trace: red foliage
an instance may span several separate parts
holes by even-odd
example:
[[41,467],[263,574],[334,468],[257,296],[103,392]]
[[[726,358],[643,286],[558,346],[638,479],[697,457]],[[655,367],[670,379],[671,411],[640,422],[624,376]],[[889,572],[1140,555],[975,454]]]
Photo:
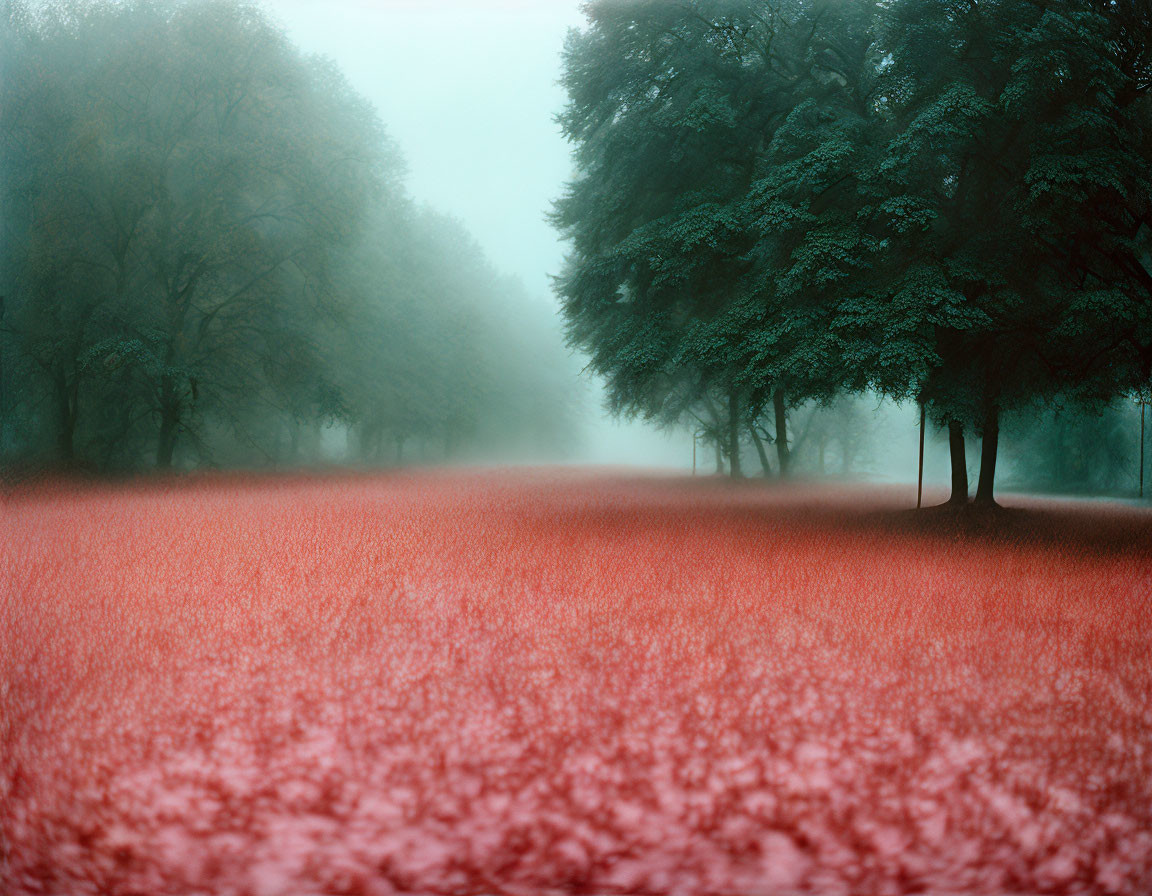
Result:
[[0,565],[0,893],[283,893],[1077,893],[1148,894],[1152,888],[1152,546],[1147,512],[1040,506],[1005,517],[992,533],[939,516],[897,514],[892,493],[805,493],[698,481],[608,478],[545,473],[286,479],[24,489],[4,498]]

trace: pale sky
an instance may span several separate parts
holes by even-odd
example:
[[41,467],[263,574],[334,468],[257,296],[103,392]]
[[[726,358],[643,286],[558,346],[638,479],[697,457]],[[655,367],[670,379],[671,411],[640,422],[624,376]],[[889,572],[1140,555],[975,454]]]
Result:
[[[371,101],[408,162],[408,188],[414,197],[460,219],[480,242],[497,269],[519,276],[533,295],[555,308],[548,277],[560,271],[565,249],[544,217],[572,174],[570,150],[553,118],[565,104],[565,93],[558,83],[563,43],[568,29],[585,24],[577,0],[424,0],[265,0],[264,5],[302,49],[331,57],[347,75],[354,88]],[[670,437],[640,424],[616,425],[601,414],[594,392],[580,460],[591,462],[685,467],[691,465],[691,437],[684,433]]]
[[333,57],[358,91],[374,103],[387,129],[400,146],[409,167],[408,186],[415,197],[460,218],[478,238],[498,268],[519,275],[532,292],[550,298],[548,274],[558,273],[564,250],[543,217],[571,174],[569,149],[552,117],[564,106],[565,93],[558,84],[561,50],[567,29],[584,23],[577,0],[511,0],[483,3],[460,0],[325,0],[268,0],[265,4],[301,48]]

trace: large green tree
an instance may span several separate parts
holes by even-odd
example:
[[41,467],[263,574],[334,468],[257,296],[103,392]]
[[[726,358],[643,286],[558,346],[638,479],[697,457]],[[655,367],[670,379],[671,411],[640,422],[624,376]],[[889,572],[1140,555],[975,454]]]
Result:
[[1118,369],[1116,326],[1146,315],[1146,300],[1125,286],[1133,239],[1150,195],[1145,114],[1122,99],[1138,87],[1122,68],[1108,18],[1084,2],[897,0],[885,10],[883,89],[892,134],[870,187],[886,242],[883,274],[889,285],[874,295],[885,307],[870,311],[888,327],[905,326],[908,379],[886,384],[894,394],[915,394],[950,424],[962,464],[961,426],[976,428],[983,436],[977,502],[992,504],[1001,412],[1091,381],[1105,394],[1131,388]]
[[1148,17],[1137,5],[1079,0],[907,0],[849,4],[816,0],[697,0],[657,3],[589,3],[589,28],[571,37],[565,59],[570,105],[560,120],[575,146],[578,173],[554,216],[575,250],[559,285],[573,342],[591,353],[594,368],[608,379],[613,408],[657,417],[726,398],[733,455],[739,414],[752,421],[771,406],[781,467],[787,469],[787,405],[866,387],[923,403],[949,429],[955,502],[968,501],[964,432],[983,436],[977,501],[992,505],[1002,412],[1072,392],[1104,400],[1148,382],[1152,260],[1149,251]]
[[573,245],[573,254],[558,284],[573,344],[590,353],[593,369],[605,377],[612,409],[667,421],[723,404],[733,476],[739,474],[739,434],[770,404],[774,409],[780,470],[789,469],[786,405],[837,390],[841,372],[831,366],[826,301],[829,287],[861,266],[870,245],[855,223],[850,202],[837,202],[850,182],[858,143],[851,136],[870,113],[875,64],[871,58],[870,3],[809,2],[750,3],[725,0],[588,4],[589,28],[569,37],[563,78],[571,100],[560,121],[574,145],[579,174],[556,205],[554,220]]

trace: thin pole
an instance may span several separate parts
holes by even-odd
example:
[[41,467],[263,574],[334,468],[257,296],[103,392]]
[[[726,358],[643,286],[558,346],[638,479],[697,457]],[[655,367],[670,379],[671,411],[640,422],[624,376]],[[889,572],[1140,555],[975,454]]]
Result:
[[[3,457],[6,445],[5,436],[6,425],[7,421],[5,413],[6,407],[6,394],[4,390],[3,371],[2,342],[0,342],[0,458]],[[0,295],[0,339],[2,339],[3,324],[3,320],[5,312],[5,296]]]
[[917,510],[921,509],[922,503],[922,493],[924,462],[925,436],[925,427],[926,413],[925,404],[921,402],[919,450],[918,484],[917,497]]

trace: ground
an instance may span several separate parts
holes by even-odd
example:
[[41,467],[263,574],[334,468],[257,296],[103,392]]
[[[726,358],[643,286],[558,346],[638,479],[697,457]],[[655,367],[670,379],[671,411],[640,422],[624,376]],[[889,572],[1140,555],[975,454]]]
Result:
[[1149,894],[1152,885],[1152,513],[1143,509],[1007,499],[1012,510],[991,520],[906,512],[912,490],[734,487],[716,480],[534,471],[277,478],[208,477],[114,485],[23,485],[0,497],[0,892],[16,894],[601,893],[750,894],[1056,893]]

